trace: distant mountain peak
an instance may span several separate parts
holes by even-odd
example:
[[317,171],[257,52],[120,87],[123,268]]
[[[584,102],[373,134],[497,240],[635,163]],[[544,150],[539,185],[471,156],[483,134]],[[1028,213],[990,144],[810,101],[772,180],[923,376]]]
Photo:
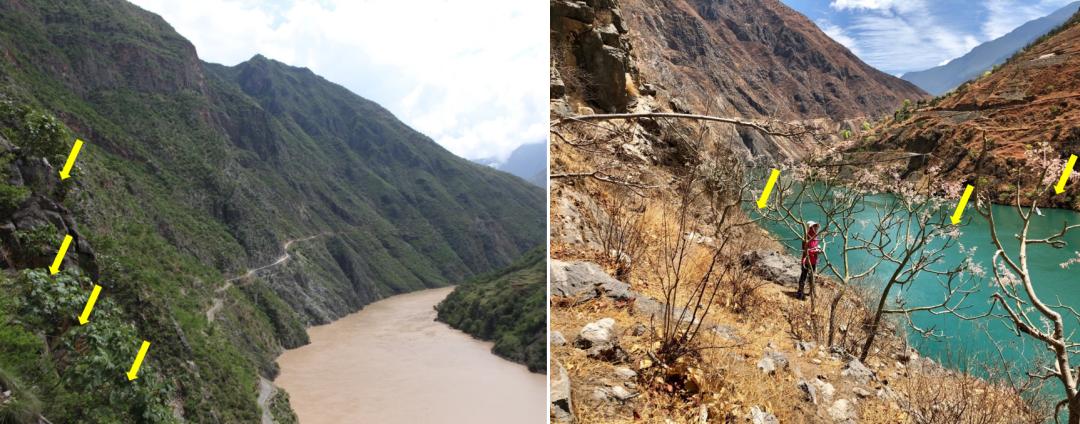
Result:
[[902,78],[915,84],[934,95],[941,95],[1003,63],[1010,57],[1042,36],[1067,22],[1080,8],[1080,0],[1061,8],[1049,15],[1028,22],[999,38],[979,45],[966,54],[942,65],[921,71],[909,72],[903,75]]

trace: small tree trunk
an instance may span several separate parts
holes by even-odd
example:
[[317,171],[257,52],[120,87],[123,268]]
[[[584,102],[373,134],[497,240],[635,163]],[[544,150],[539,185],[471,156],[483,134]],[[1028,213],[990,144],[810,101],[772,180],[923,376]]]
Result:
[[827,345],[829,348],[833,346],[835,331],[835,322],[836,310],[844,294],[843,290],[838,288],[830,304],[828,323]]
[[872,321],[868,329],[868,334],[859,357],[860,361],[865,361],[869,354],[876,336],[891,288],[895,281],[891,279],[883,289]]
[[1067,420],[1068,424],[1080,424],[1080,397],[1072,398],[1068,403],[1068,418]]

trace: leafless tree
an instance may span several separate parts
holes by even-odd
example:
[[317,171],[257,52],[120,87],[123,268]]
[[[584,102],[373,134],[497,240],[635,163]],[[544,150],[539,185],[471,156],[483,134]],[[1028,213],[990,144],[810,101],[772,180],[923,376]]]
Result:
[[[865,326],[865,337],[858,356],[864,361],[872,350],[885,315],[904,316],[911,327],[924,334],[935,334],[933,329],[918,328],[910,317],[916,313],[944,314],[957,312],[971,293],[974,280],[967,262],[950,265],[946,259],[949,253],[959,249],[957,227],[952,225],[947,214],[941,213],[945,201],[936,195],[932,177],[921,183],[909,182],[881,169],[844,170],[840,167],[823,166],[820,159],[788,168],[789,179],[781,184],[774,202],[768,205],[764,214],[799,241],[806,235],[806,213],[811,212],[822,218],[820,236],[826,246],[836,245],[823,251],[823,270],[839,284],[829,302],[827,342],[832,344],[836,330],[835,312],[848,288],[855,284],[870,285],[879,289]],[[929,279],[935,280],[941,292],[940,301],[922,305],[910,305],[904,294],[916,284],[925,285]],[[816,309],[816,294],[811,279],[810,308],[813,317]],[[892,196],[878,196],[888,191]]]
[[[1067,246],[1064,237],[1080,225],[1063,223],[1060,230],[1052,234],[1041,236],[1030,235],[1031,222],[1041,215],[1038,209],[1038,196],[1030,196],[1033,200],[1024,201],[1022,195],[1023,182],[1036,174],[1034,192],[1049,190],[1056,174],[1062,169],[1061,162],[1045,144],[1028,152],[1026,169],[1018,174],[1013,209],[1020,219],[1018,230],[1013,236],[1019,243],[1007,245],[1000,233],[1001,229],[989,200],[997,198],[990,187],[983,187],[977,206],[978,211],[988,222],[991,239],[996,250],[992,260],[992,286],[994,291],[991,297],[994,307],[987,315],[1003,320],[1010,325],[1015,334],[1029,337],[1044,345],[1052,357],[1051,365],[1038,365],[1038,371],[1029,373],[1030,377],[1042,380],[1054,379],[1060,382],[1065,396],[1055,406],[1055,418],[1063,407],[1067,412],[1067,423],[1080,424],[1080,389],[1078,385],[1078,371],[1071,363],[1071,355],[1080,353],[1080,344],[1074,338],[1074,331],[1066,330],[1066,316],[1070,322],[1080,319],[1080,314],[1073,307],[1059,303],[1050,303],[1043,299],[1036,289],[1037,284],[1028,263],[1029,246],[1044,245],[1060,248]],[[1062,264],[1063,268],[1076,263],[1075,259]]]

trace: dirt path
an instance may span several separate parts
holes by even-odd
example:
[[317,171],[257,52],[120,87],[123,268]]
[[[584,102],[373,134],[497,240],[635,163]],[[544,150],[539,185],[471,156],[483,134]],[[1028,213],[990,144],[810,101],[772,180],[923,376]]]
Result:
[[217,313],[224,307],[224,301],[220,295],[232,287],[234,282],[254,275],[259,272],[282,264],[291,259],[291,255],[288,250],[293,243],[310,240],[330,233],[321,233],[314,235],[302,238],[288,240],[282,245],[283,254],[274,261],[272,263],[258,267],[249,269],[242,275],[225,280],[224,285],[214,290],[217,295],[213,300],[211,306],[206,312],[206,317],[209,322],[214,322]]
[[277,389],[271,381],[259,375],[259,386],[258,405],[261,411],[261,424],[275,424],[268,403],[273,398],[277,391]]

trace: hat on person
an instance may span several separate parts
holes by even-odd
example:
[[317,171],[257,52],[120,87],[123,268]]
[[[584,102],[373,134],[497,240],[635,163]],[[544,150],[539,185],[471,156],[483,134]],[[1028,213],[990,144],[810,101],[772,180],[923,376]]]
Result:
[[809,228],[814,227],[820,225],[816,222],[811,220],[812,221],[807,221],[806,224],[807,228]]

